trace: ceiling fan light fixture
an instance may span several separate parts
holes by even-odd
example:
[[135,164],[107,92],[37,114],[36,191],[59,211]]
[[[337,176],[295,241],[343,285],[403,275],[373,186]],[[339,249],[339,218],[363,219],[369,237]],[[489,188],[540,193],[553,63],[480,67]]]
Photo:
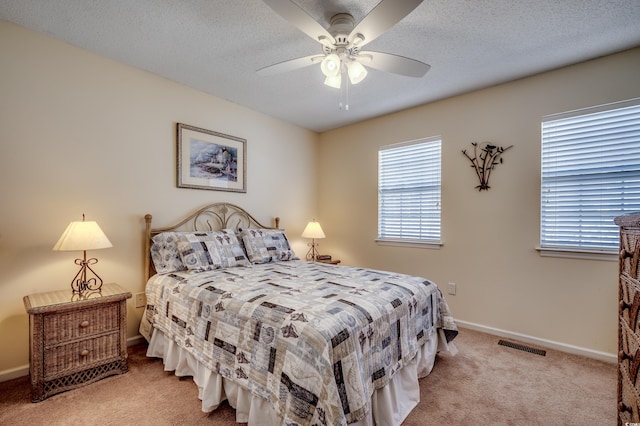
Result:
[[364,80],[368,73],[365,67],[360,63],[354,60],[348,64],[347,70],[349,78],[351,83],[355,85]]
[[324,84],[331,87],[338,89],[340,90],[342,77],[340,73],[338,75],[326,77]]
[[337,54],[333,53],[326,56],[321,63],[321,69],[323,73],[326,77],[334,77],[339,75],[341,70],[341,62],[340,58]]

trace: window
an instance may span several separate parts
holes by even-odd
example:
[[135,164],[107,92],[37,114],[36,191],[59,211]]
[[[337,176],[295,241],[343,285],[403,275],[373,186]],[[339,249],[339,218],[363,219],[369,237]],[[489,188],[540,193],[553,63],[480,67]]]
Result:
[[640,210],[640,98],[629,101],[544,117],[542,122],[541,201],[541,249],[564,251],[616,253],[619,243],[619,230],[612,220],[619,215]]
[[441,139],[436,137],[381,147],[379,151],[378,162],[379,169],[378,196],[378,241],[429,244],[440,244],[440,224],[441,164]]

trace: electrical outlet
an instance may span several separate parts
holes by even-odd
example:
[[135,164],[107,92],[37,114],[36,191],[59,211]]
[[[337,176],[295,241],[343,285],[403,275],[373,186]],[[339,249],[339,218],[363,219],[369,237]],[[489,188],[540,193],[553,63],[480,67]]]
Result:
[[142,293],[136,293],[135,296],[135,307],[138,308],[145,307],[146,302],[145,293],[141,292]]
[[455,295],[456,293],[456,283],[450,282],[448,284],[448,294],[451,295]]

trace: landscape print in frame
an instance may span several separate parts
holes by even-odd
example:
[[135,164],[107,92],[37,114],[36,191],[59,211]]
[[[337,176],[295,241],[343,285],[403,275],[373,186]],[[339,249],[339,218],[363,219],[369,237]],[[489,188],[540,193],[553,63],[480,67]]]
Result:
[[180,123],[177,123],[177,187],[239,192],[246,192],[246,140],[217,132]]

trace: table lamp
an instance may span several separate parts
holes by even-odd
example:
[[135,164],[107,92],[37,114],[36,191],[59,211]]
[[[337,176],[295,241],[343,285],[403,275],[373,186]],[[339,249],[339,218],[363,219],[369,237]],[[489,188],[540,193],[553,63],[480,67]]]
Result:
[[318,256],[317,246],[320,244],[315,243],[315,239],[325,238],[325,235],[319,223],[314,219],[313,221],[309,222],[302,233],[302,237],[307,238],[311,238],[312,242],[308,244],[310,247],[310,249],[306,256],[306,260],[311,261],[316,261]]
[[[53,248],[54,251],[83,251],[84,254],[82,259],[75,259],[75,264],[80,266],[80,269],[71,282],[72,293],[81,296],[87,291],[100,291],[103,281],[90,266],[99,262],[96,258],[87,259],[87,250],[94,250],[112,247],[111,243],[95,221],[85,221],[85,215],[83,214],[82,221],[75,221],[70,223]],[[89,277],[88,274],[94,275]]]

